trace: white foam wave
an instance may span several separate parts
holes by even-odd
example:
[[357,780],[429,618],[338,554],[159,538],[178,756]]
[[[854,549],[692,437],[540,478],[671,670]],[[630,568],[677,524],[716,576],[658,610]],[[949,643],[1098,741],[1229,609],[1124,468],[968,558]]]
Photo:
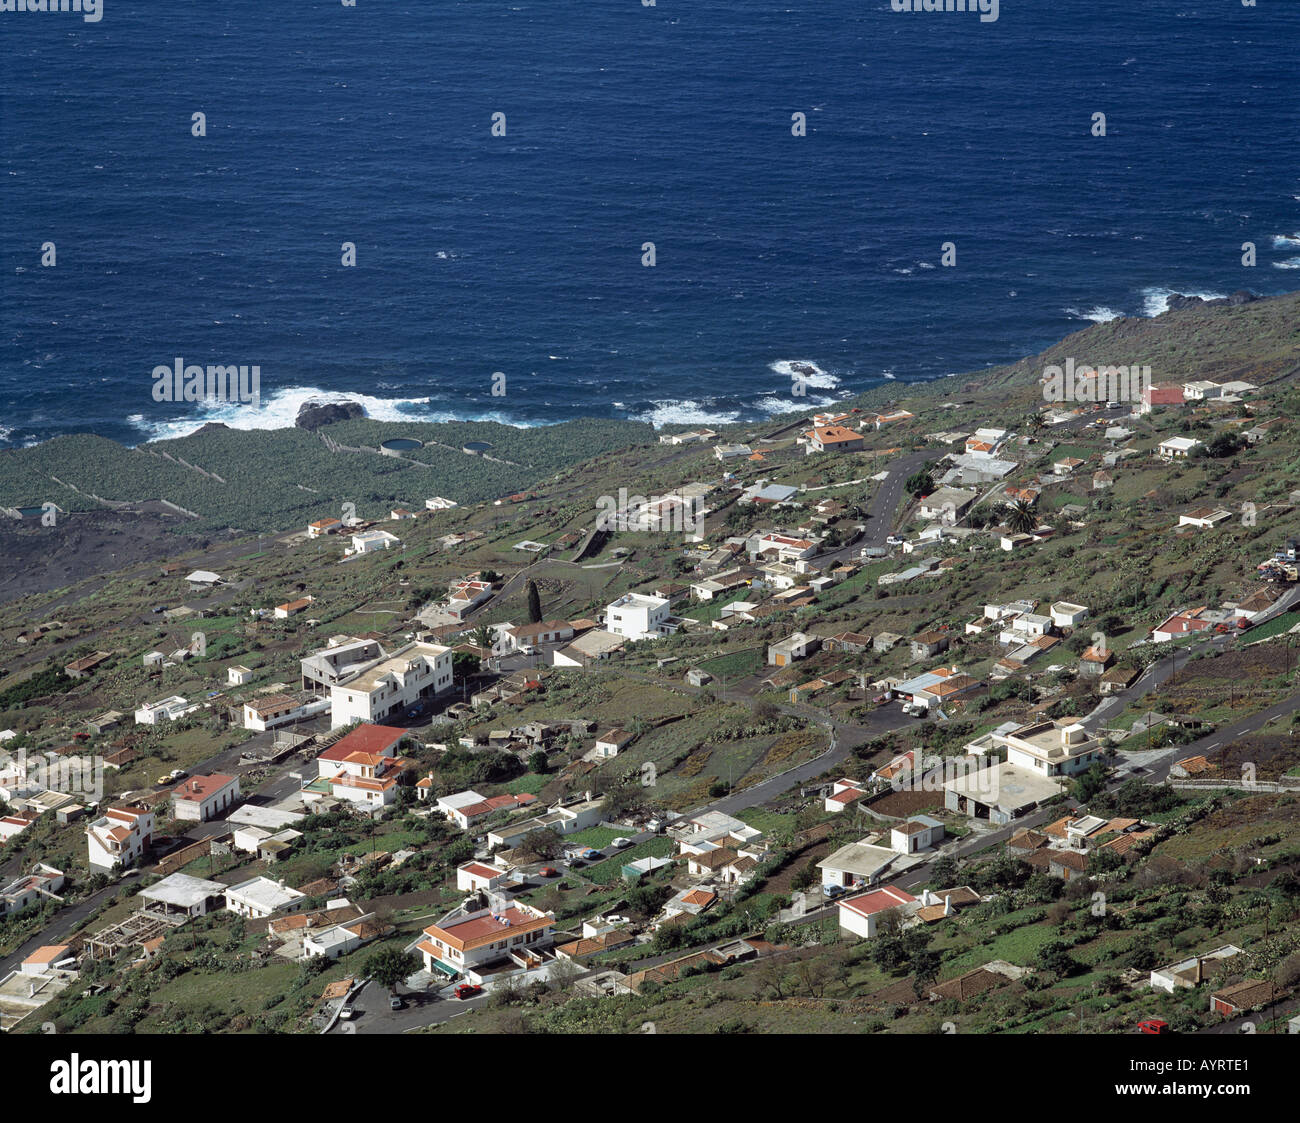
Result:
[[1300,234],[1296,235],[1277,235],[1272,238],[1272,245],[1276,248],[1287,248],[1300,246]]
[[[1161,286],[1153,286],[1141,290],[1143,299],[1142,314],[1149,317],[1159,316],[1168,310],[1170,296],[1180,294],[1180,290],[1172,289]],[[1227,294],[1219,292],[1199,291],[1182,291],[1181,295],[1200,297],[1205,300],[1220,299],[1224,298]]]
[[632,420],[648,422],[657,428],[666,425],[726,425],[738,423],[741,415],[736,411],[720,411],[700,402],[691,400],[657,400],[651,402],[649,409],[633,415]]
[[[820,389],[832,389],[840,385],[840,378],[824,370],[812,360],[780,360],[769,364],[769,369],[785,378],[792,379],[799,376],[804,386]],[[795,366],[800,368],[797,372]]]
[[294,427],[300,408],[308,402],[328,403],[350,401],[362,405],[369,419],[394,422],[496,421],[520,428],[530,427],[536,423],[523,422],[497,411],[474,411],[431,407],[432,398],[382,398],[362,393],[327,391],[314,387],[291,387],[265,395],[257,409],[252,404],[230,403],[192,403],[193,412],[183,418],[164,421],[149,420],[136,413],[126,420],[147,435],[145,440],[162,440],[183,437],[210,423],[221,423],[235,430],[268,430]]
[[1122,317],[1123,313],[1105,306],[1099,306],[1086,310],[1082,310],[1075,308],[1064,308],[1065,313],[1072,317],[1098,323],[1108,322]]
[[1274,268],[1289,270],[1296,269],[1300,269],[1300,256],[1282,261],[1272,263]]

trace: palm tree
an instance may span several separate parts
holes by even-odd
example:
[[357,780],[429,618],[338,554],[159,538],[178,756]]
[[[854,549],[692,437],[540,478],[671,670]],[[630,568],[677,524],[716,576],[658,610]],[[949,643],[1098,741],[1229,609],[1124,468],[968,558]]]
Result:
[[1014,533],[1030,533],[1038,526],[1038,520],[1035,514],[1031,503],[1023,499],[1007,505],[1005,522],[1008,529]]

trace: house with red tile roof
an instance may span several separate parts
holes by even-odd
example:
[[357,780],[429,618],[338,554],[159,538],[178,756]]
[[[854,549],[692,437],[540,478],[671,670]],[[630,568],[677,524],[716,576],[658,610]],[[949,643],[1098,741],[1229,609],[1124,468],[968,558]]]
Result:
[[240,798],[240,786],[238,777],[218,773],[205,776],[191,777],[171,791],[172,816],[177,820],[205,822],[215,818],[233,808]]
[[424,939],[415,946],[424,959],[426,970],[455,978],[462,974],[474,977],[476,969],[515,957],[522,961],[527,954],[553,945],[554,914],[536,909],[522,902],[511,902],[508,907],[475,910],[468,913],[455,912],[424,929]]
[[829,425],[817,427],[804,433],[810,451],[822,452],[829,451],[844,452],[861,450],[864,445],[864,438],[860,433],[841,425]]
[[839,902],[839,919],[840,927],[863,938],[874,938],[878,931],[882,915],[893,910],[908,913],[914,912],[918,905],[917,898],[904,890],[893,886],[886,886],[860,895],[844,899]]

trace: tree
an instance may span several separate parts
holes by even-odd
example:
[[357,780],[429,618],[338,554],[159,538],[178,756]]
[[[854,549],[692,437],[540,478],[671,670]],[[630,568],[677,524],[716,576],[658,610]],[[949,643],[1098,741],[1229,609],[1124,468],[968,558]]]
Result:
[[1081,803],[1087,803],[1103,790],[1106,785],[1106,768],[1099,762],[1094,762],[1086,771],[1076,777],[1073,784],[1073,797]]
[[1037,958],[1038,965],[1043,969],[1052,973],[1059,977],[1069,976],[1077,970],[1078,964],[1069,954],[1069,946],[1061,941],[1054,941],[1044,946],[1039,952]]
[[537,774],[545,774],[548,770],[548,756],[546,752],[539,750],[534,752],[529,756],[528,765],[530,771]]
[[531,623],[541,623],[543,618],[540,595],[534,580],[529,579],[527,586],[527,595],[529,619]]
[[957,863],[951,855],[941,855],[931,866],[931,881],[937,888],[943,888],[951,886],[956,878],[957,870]]
[[541,859],[551,860],[556,858],[562,853],[563,845],[561,836],[551,828],[538,828],[527,833],[520,844],[521,848]]
[[928,466],[907,477],[904,486],[906,492],[914,497],[930,494],[934,488],[934,482]]
[[911,964],[913,972],[913,989],[916,996],[919,1000],[937,978],[941,961],[939,954],[928,950],[917,953],[912,957]]
[[395,993],[396,987],[401,981],[420,970],[421,961],[415,954],[403,951],[396,947],[388,947],[375,952],[366,959],[363,969],[363,973],[378,983],[388,988],[391,993]]
[[1008,529],[1013,533],[1030,533],[1038,526],[1038,520],[1031,503],[1025,500],[1018,500],[1005,507],[1005,522]]

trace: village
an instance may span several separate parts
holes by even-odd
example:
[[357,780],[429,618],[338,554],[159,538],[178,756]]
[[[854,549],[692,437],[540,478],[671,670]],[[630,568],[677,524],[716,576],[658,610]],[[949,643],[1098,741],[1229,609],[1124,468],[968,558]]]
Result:
[[[1202,989],[1189,1030],[1271,1008],[1295,1029],[1295,941],[1261,949],[1224,919],[1168,967],[1117,950],[1106,911],[1088,913],[1091,896],[1137,878],[1197,822],[1253,798],[1275,819],[1300,791],[1292,638],[1300,631],[1296,467],[1275,461],[1297,400],[1291,386],[1202,380],[1145,386],[1136,401],[1044,405],[1011,424],[979,406],[937,398],[811,413],[768,433],[664,432],[614,500],[591,489],[616,463],[611,453],[550,496],[543,485],[484,504],[431,495],[368,518],[323,513],[248,557],[175,559],[113,585],[116,619],[94,621],[70,603],[2,633],[0,803],[0,1018],[10,1031],[52,1024],[186,1029],[194,1019],[331,1033],[450,1029],[460,1012],[503,1018],[537,987],[571,999],[643,1001],[705,974],[819,996],[835,973],[807,963],[860,945],[883,996],[862,1009],[961,1011],[970,998],[1068,987],[1082,944],[1117,968],[1095,992],[1099,1010],[1118,1008],[1126,1031],[1174,1018],[1159,998]],[[219,976],[236,962],[276,1000],[263,1014],[251,991],[231,1010],[189,1009],[177,989],[196,970]],[[1069,939],[968,947],[976,928],[1039,901]],[[1163,557],[1211,557],[1214,570],[1174,582],[1123,556],[1120,506],[1141,513],[1141,549]],[[1233,860],[1286,874],[1296,855],[1283,830],[1253,834]],[[214,940],[210,965],[176,968],[185,948]],[[139,1003],[107,999],[107,981],[138,979]],[[1180,500],[1176,480],[1191,471],[1208,487]],[[1071,562],[1092,552],[1090,581]]]

